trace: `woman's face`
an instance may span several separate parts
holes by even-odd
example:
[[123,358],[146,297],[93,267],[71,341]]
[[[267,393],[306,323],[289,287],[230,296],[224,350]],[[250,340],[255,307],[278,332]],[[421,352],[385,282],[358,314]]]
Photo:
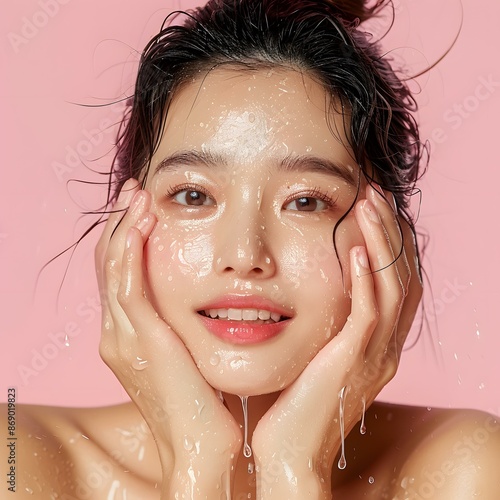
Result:
[[217,69],[185,86],[177,93],[169,110],[163,137],[148,172],[146,188],[151,194],[158,223],[146,245],[146,266],[152,304],[184,342],[206,380],[216,389],[240,395],[257,395],[283,389],[295,379],[320,349],[341,330],[350,311],[350,276],[348,254],[350,247],[364,243],[352,211],[341,223],[335,236],[345,282],[343,286],[341,269],[334,250],[332,237],[335,224],[347,211],[355,199],[360,172],[348,147],[344,121],[340,115],[327,117],[330,99],[322,86],[297,71],[281,69],[243,72],[232,69]]

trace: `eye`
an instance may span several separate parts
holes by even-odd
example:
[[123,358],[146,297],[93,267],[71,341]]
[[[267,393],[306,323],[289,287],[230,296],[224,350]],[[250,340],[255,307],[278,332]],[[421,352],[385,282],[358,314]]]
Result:
[[308,196],[300,196],[302,197],[293,200],[285,205],[284,208],[285,210],[306,211],[308,212],[321,211],[325,210],[328,206],[326,202],[320,199]]
[[177,203],[181,205],[188,206],[210,206],[215,205],[215,201],[207,194],[199,190],[193,189],[184,189],[172,194],[172,199]]

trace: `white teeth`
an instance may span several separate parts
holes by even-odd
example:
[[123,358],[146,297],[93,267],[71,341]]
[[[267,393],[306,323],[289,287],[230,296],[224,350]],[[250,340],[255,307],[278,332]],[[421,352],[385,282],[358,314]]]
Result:
[[278,322],[280,320],[281,316],[279,313],[273,313],[275,312],[271,313],[271,319],[275,321],[276,322]]
[[240,309],[230,309],[232,308],[228,309],[228,319],[233,320],[237,320],[241,321],[242,319],[242,310]]
[[258,318],[262,320],[268,320],[271,318],[271,314],[270,311],[263,310],[259,310],[258,313]]
[[279,321],[281,317],[280,313],[271,312],[267,310],[253,309],[241,309],[232,308],[228,309],[213,309],[205,310],[204,312],[206,316],[212,318],[227,319],[235,321],[252,321],[261,320],[266,321],[271,319],[275,322]]
[[258,318],[258,310],[254,309],[243,309],[242,315],[242,319],[245,320],[257,320]]

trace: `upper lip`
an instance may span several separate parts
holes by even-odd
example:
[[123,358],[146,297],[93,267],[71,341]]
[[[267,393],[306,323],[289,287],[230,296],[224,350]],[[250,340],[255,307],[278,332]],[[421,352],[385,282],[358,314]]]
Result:
[[261,296],[253,295],[236,295],[232,294],[219,297],[210,302],[207,303],[197,309],[198,312],[213,309],[228,309],[232,308],[237,309],[251,309],[268,310],[268,311],[280,314],[282,317],[291,318],[294,314],[292,309],[281,306],[275,303],[271,300]]

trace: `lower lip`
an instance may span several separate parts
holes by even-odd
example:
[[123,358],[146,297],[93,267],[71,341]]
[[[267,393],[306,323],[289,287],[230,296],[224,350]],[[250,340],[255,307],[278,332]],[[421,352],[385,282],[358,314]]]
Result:
[[214,319],[201,315],[199,315],[202,322],[209,331],[223,340],[238,344],[253,344],[263,342],[278,335],[290,324],[290,319],[281,321],[276,323],[255,325],[241,321],[236,321],[220,319]]

